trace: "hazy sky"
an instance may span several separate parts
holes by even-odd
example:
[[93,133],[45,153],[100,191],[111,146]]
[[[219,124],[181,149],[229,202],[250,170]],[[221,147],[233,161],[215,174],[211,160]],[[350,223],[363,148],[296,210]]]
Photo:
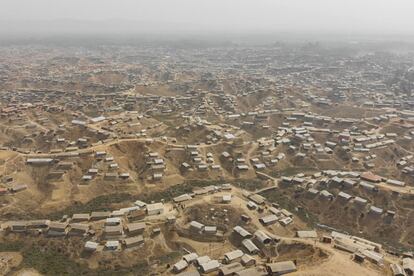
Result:
[[[104,21],[110,20],[115,25],[122,21],[135,21],[142,24],[131,24],[130,28],[144,29],[154,27],[163,29],[192,30],[201,29],[205,30],[266,31],[306,31],[375,32],[414,34],[414,0],[0,0],[0,20],[6,21],[8,26],[2,28],[11,28],[18,26],[34,27],[33,23],[24,25],[23,21],[43,21],[61,19]],[[122,28],[127,28],[128,24],[121,25]]]

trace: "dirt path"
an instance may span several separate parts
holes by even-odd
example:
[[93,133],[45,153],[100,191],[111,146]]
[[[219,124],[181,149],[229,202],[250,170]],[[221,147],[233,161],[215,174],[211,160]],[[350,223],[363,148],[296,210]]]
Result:
[[323,262],[314,264],[311,266],[305,266],[300,268],[300,271],[290,274],[292,275],[315,276],[341,276],[358,275],[371,276],[384,275],[384,272],[375,269],[368,264],[360,265],[350,259],[350,255],[335,250],[330,248],[323,248],[327,251],[332,255],[328,260]]

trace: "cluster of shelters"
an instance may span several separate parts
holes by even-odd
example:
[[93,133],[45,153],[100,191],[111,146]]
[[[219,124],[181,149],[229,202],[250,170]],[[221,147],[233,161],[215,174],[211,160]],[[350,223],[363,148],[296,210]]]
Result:
[[181,164],[181,168],[182,168],[184,172],[197,170],[198,171],[206,171],[210,169],[210,170],[214,171],[218,171],[222,170],[220,165],[215,163],[215,161],[214,156],[212,152],[208,152],[203,156],[196,145],[186,145],[185,150],[186,150],[187,160]]
[[[14,233],[23,233],[30,234],[41,233],[48,237],[80,236],[90,239],[85,245],[85,250],[90,252],[103,249],[112,250],[117,250],[123,248],[131,248],[139,245],[144,242],[144,232],[147,228],[146,223],[142,221],[146,216],[153,216],[163,214],[165,208],[163,202],[147,204],[141,201],[137,201],[134,206],[112,211],[99,211],[88,213],[73,214],[71,218],[64,216],[60,221],[40,220],[8,221],[1,226],[4,230]],[[152,234],[160,233],[160,228],[152,227]]]
[[[199,256],[195,253],[189,253],[183,256],[182,259],[173,265],[172,271],[181,276],[187,275],[196,276],[201,274],[207,274],[215,272],[219,275],[228,276],[232,275],[239,276],[258,275],[262,276],[271,275],[281,275],[297,271],[297,267],[293,261],[287,261],[268,263],[261,265],[256,265],[256,259],[249,255],[244,253],[240,250],[236,250],[225,253],[221,263],[217,260],[212,260],[208,255]],[[190,271],[183,272],[188,269]]]

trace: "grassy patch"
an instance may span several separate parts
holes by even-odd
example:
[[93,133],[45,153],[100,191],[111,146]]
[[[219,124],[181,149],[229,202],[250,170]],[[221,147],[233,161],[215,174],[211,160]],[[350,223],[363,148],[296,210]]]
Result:
[[[51,246],[36,244],[26,244],[22,241],[16,242],[12,241],[1,242],[1,251],[10,251],[21,252],[23,259],[22,263],[14,270],[16,271],[25,268],[33,268],[43,275],[49,275],[53,276],[58,275],[103,275],[107,276],[112,275],[150,275],[151,271],[149,263],[143,260],[137,260],[137,263],[129,267],[120,267],[116,265],[109,264],[96,270],[92,270],[85,264],[76,262],[68,253],[62,252]],[[178,252],[172,252],[157,258],[152,261],[160,264],[164,264],[176,259],[179,254]]]
[[94,272],[93,270],[91,274],[92,275],[101,275],[105,276],[120,275],[150,275],[151,270],[150,267],[146,261],[139,261],[138,263],[130,267],[122,268],[115,268],[111,270],[103,269],[98,270]]
[[157,262],[162,265],[173,262],[173,261],[177,260],[181,256],[180,252],[172,251],[174,252],[170,252],[159,257],[154,258],[150,258],[151,261],[153,261]]
[[99,196],[84,204],[80,203],[71,206],[61,211],[55,212],[47,216],[53,219],[58,219],[65,215],[72,215],[76,213],[89,213],[93,211],[101,211],[110,210],[110,205],[116,203],[128,202],[132,202],[137,200],[141,200],[145,202],[158,201],[163,199],[168,201],[177,196],[182,194],[191,192],[195,187],[205,187],[205,186],[222,184],[223,182],[218,181],[198,180],[190,180],[192,181],[187,181],[182,184],[171,187],[163,191],[159,191],[155,192],[145,193],[137,195],[133,195],[126,193],[119,193],[104,195]]
[[265,187],[265,182],[261,180],[257,179],[241,179],[232,183],[232,184],[241,188],[244,189],[251,191],[256,191],[254,190],[260,189]]
[[64,255],[53,250],[46,249],[39,247],[35,246],[28,249],[23,252],[23,263],[24,267],[33,268],[42,274],[47,275],[84,275],[88,272],[88,268],[73,261],[69,258]]
[[23,267],[32,268],[45,275],[98,275],[149,275],[150,271],[148,263],[144,261],[140,261],[136,264],[130,267],[101,268],[97,270],[91,270],[86,265],[75,262],[70,258],[63,254],[49,248],[35,246],[25,250],[23,253]]
[[24,243],[20,241],[4,241],[0,242],[0,252],[14,252],[19,251],[24,247]]
[[89,213],[93,211],[106,211],[110,210],[110,205],[114,203],[118,203],[133,200],[134,198],[131,194],[125,193],[114,193],[116,194],[101,195],[84,204],[80,203],[77,203],[62,210],[57,212],[52,213],[48,216],[52,219],[60,219],[64,214],[71,215],[77,213]]

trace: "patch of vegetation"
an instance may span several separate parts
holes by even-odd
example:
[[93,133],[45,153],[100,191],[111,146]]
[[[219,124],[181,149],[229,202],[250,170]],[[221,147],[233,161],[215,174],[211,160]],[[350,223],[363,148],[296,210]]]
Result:
[[118,267],[110,270],[105,269],[101,269],[97,271],[90,272],[94,275],[112,276],[119,275],[150,275],[151,269],[150,271],[150,267],[146,261],[139,261],[138,263],[130,267],[122,268]]
[[48,216],[52,219],[60,219],[64,214],[71,215],[77,213],[88,213],[94,211],[106,211],[110,210],[110,205],[116,203],[124,202],[133,200],[134,198],[131,194],[125,193],[114,193],[116,194],[101,195],[84,204],[82,203],[77,203],[66,208],[61,211],[55,212]]
[[[23,241],[21,242],[6,242],[1,244],[7,251],[19,251],[22,253],[23,259],[22,263],[15,269],[18,270],[25,268],[32,268],[44,275],[102,275],[106,276],[119,275],[150,275],[152,271],[150,265],[147,261],[140,260],[132,266],[128,267],[121,267],[117,265],[113,266],[109,265],[92,271],[86,264],[79,263],[73,260],[70,256],[51,247],[38,244],[24,245]],[[151,258],[151,261],[162,265],[169,263],[175,260],[180,256],[180,252],[171,252],[159,257]],[[7,247],[4,247],[6,243]]]
[[23,267],[33,268],[42,274],[47,275],[85,275],[88,269],[86,266],[81,265],[77,263],[66,256],[53,250],[47,249],[42,248],[37,246],[33,246],[23,251]]
[[265,187],[265,182],[259,179],[238,179],[238,180],[232,183],[232,184],[241,188],[244,189],[251,191],[254,191]]
[[[76,213],[89,213],[93,211],[106,211],[110,210],[110,205],[112,204],[126,202],[132,202],[138,200],[145,201],[143,202],[159,201],[163,199],[168,201],[177,196],[182,194],[191,192],[196,187],[203,187],[211,185],[216,185],[224,183],[219,181],[201,180],[189,180],[182,184],[176,185],[165,190],[161,191],[140,194],[138,195],[133,195],[126,193],[118,193],[99,196],[84,204],[80,203],[75,204],[57,212],[54,212],[48,216],[52,219],[60,219],[64,215],[72,215]],[[39,217],[39,215],[34,215],[35,217]]]
[[148,263],[144,261],[140,261],[136,264],[130,267],[124,268],[120,267],[110,268],[102,268],[98,270],[91,270],[86,265],[78,263],[74,261],[65,255],[49,248],[45,248],[37,246],[34,246],[23,251],[23,267],[32,268],[45,275],[103,275],[107,276],[112,275],[148,275],[150,271]]
[[199,188],[208,186],[213,185],[217,185],[225,183],[221,181],[209,180],[188,180],[182,184],[176,185],[167,189],[163,191],[146,194],[138,195],[136,199],[141,200],[146,202],[155,201],[159,201],[163,199],[168,201],[173,199],[175,197],[185,193],[190,193],[195,188]]
[[0,252],[14,252],[19,251],[24,247],[24,243],[20,241],[1,241],[0,244]]
[[170,252],[159,257],[154,258],[150,258],[151,261],[153,261],[157,262],[162,265],[165,264],[167,264],[175,261],[176,260],[180,257],[181,257],[181,253],[176,251],[172,251],[174,252]]

